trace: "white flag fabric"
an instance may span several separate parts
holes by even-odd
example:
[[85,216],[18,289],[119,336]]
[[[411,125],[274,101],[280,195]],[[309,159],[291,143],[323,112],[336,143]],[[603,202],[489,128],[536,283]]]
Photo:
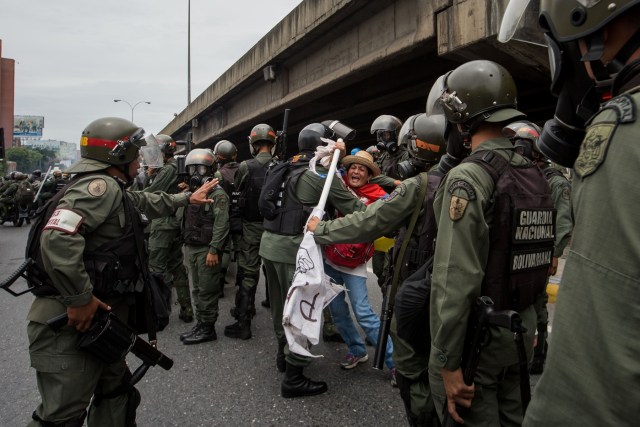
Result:
[[296,268],[292,283],[287,296],[283,310],[283,324],[290,351],[307,357],[322,357],[322,355],[314,355],[309,352],[310,345],[318,344],[322,327],[322,309],[345,288],[330,281],[329,277],[324,274],[323,260],[319,245],[315,243],[312,232],[306,232],[297,254],[296,261]]

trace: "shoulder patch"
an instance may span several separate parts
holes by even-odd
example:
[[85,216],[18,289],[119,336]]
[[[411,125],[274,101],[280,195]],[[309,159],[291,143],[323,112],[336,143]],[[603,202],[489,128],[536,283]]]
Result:
[[467,182],[463,180],[459,179],[459,180],[454,181],[449,185],[448,192],[453,196],[457,196],[457,197],[471,201],[476,199],[476,194],[475,190],[472,185]]
[[66,209],[56,209],[51,216],[43,230],[47,230],[48,229],[61,231],[70,234],[76,234],[83,221],[83,217],[72,210]]
[[469,200],[453,195],[451,199],[449,210],[450,219],[453,221],[459,221],[463,216],[467,207]]
[[599,123],[589,127],[580,148],[580,152],[574,164],[574,169],[579,177],[584,177],[594,173],[597,169],[604,161],[608,145],[615,130],[617,125],[616,123]]
[[570,185],[566,185],[562,187],[562,192],[561,197],[566,200],[570,200],[571,193],[571,189]]
[[88,185],[88,193],[95,197],[99,197],[105,194],[107,187],[106,181],[102,178],[96,178],[91,181]]
[[383,198],[384,203],[385,202],[390,202],[397,197],[403,197],[406,193],[406,187],[404,183],[402,183],[394,189],[395,190],[391,192],[388,197]]
[[624,94],[626,95],[621,95],[614,98],[605,103],[602,109],[611,109],[615,111],[617,115],[619,123],[632,123],[636,121],[636,117],[635,104],[633,100],[630,95]]

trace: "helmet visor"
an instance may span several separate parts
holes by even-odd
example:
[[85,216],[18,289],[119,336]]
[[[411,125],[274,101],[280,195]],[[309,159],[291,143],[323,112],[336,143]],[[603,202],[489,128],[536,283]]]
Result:
[[526,10],[530,0],[510,0],[505,11],[498,34],[498,41],[505,43],[511,39],[515,33],[519,23]]
[[163,166],[164,162],[163,155],[159,144],[157,140],[152,133],[146,139],[146,144],[140,148],[141,161],[141,165],[147,167],[158,168]]

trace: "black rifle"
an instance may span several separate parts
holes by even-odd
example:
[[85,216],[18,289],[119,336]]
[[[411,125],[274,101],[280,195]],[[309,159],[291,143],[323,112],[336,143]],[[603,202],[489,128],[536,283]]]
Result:
[[[173,360],[139,337],[136,332],[123,322],[113,313],[102,310],[98,310],[91,326],[87,332],[81,334],[77,347],[92,354],[107,364],[114,363],[124,359],[130,351],[143,362],[133,373],[130,384],[135,385],[144,375],[151,366],[157,365],[168,371],[173,365]],[[58,330],[67,324],[68,320],[67,312],[47,320],[46,324],[55,330]]]
[[276,147],[276,156],[279,161],[285,161],[287,158],[287,132],[288,128],[289,114],[291,110],[287,108],[284,110],[284,114],[282,130],[277,132]]
[[[461,365],[464,383],[469,386],[473,384],[479,361],[482,349],[491,342],[490,328],[494,326],[504,328],[514,332],[516,343],[520,342],[522,345],[522,335],[526,330],[522,325],[522,320],[520,316],[517,312],[510,310],[495,311],[493,302],[490,297],[482,296],[477,299],[468,323]],[[451,417],[445,403],[442,427],[460,426]],[[456,410],[459,414],[464,413],[465,409],[456,405]],[[523,408],[528,404],[523,398]],[[527,374],[527,389],[528,387],[528,372]],[[526,358],[524,362],[526,366]]]
[[15,291],[10,288],[16,280],[21,277],[28,281],[26,282],[30,284],[30,280],[29,268],[33,263],[32,258],[27,258],[10,276],[0,283],[0,287],[15,297],[19,296],[31,291],[41,283],[35,280],[31,280],[31,283],[35,283],[20,291]]
[[[395,290],[392,281],[394,271],[393,262],[389,262],[385,272],[385,280],[383,286],[384,295],[381,307],[380,322],[380,327],[374,355],[373,368],[379,370],[383,369],[383,365],[386,358],[386,350],[392,317],[393,317]],[[389,259],[393,261],[393,247],[388,252]]]

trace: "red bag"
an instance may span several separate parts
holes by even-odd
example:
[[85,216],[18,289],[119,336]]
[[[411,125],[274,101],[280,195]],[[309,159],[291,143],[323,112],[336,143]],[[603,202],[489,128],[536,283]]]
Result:
[[349,268],[354,268],[366,262],[373,256],[375,248],[373,242],[369,243],[358,243],[354,244],[344,243],[326,245],[324,249],[327,259],[336,265]]

